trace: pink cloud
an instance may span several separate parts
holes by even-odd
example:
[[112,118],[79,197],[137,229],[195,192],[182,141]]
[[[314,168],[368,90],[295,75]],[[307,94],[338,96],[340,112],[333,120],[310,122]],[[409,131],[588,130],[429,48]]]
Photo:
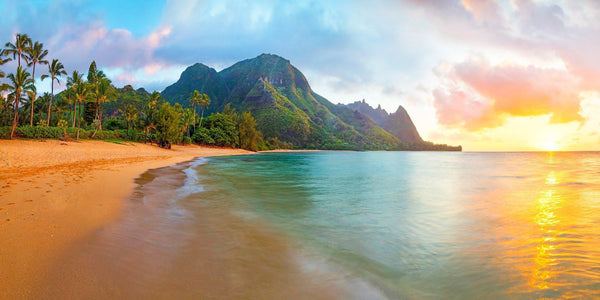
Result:
[[124,72],[120,74],[119,74],[116,79],[120,82],[126,82],[124,83],[134,84],[136,81],[135,75],[129,72]]
[[458,127],[463,127],[469,130],[476,130],[501,126],[505,118],[509,116],[535,116],[551,114],[551,123],[564,123],[584,120],[579,113],[581,107],[579,94],[584,90],[585,84],[577,77],[565,70],[549,69],[544,69],[531,66],[507,65],[493,66],[483,60],[470,59],[464,62],[452,66],[445,72],[437,72],[443,81],[452,82],[448,87],[435,89],[433,93],[437,117],[440,124]]
[[436,110],[436,116],[440,124],[452,127],[463,127],[469,130],[476,130],[487,127],[495,127],[501,125],[501,120],[495,114],[492,103],[484,99],[480,100],[475,100],[477,96],[459,89],[451,89],[447,90],[437,89],[433,91],[433,103]]
[[498,5],[495,0],[462,0],[461,2],[465,9],[471,13],[475,19],[479,22],[490,23],[490,22],[497,23],[501,21],[501,15],[499,14],[499,10]]
[[152,71],[162,62],[154,56],[154,52],[160,45],[161,41],[171,33],[170,28],[159,28],[146,37],[136,38],[127,30],[121,29],[107,29],[103,23],[97,22],[86,25],[72,25],[65,28],[51,38],[49,45],[54,57],[61,59],[67,68],[85,71],[93,58],[101,68],[122,68],[130,71],[142,68]]

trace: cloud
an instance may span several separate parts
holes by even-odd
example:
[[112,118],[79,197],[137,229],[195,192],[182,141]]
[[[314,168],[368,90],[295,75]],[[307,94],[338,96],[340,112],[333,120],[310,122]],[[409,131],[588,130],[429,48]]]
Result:
[[511,117],[551,115],[550,123],[565,123],[584,120],[579,113],[581,109],[581,99],[580,95],[584,90],[585,85],[582,80],[565,70],[553,69],[545,69],[532,66],[526,66],[509,64],[499,65],[491,65],[483,59],[471,58],[463,62],[449,66],[437,72],[445,86],[433,90],[434,104],[439,123],[444,125],[464,127],[469,130],[479,130],[483,128],[491,128],[503,125],[505,117]]
[[597,1],[566,1],[498,0],[474,1],[470,0],[434,1],[405,0],[417,11],[432,22],[436,27],[432,34],[436,34],[449,45],[462,45],[461,53],[469,53],[466,59],[453,60],[449,57],[442,60],[447,62],[434,70],[438,80],[430,88],[438,121],[441,125],[474,130],[503,126],[510,117],[524,117],[548,115],[550,123],[582,122],[588,119],[582,116],[582,93],[589,91],[600,91],[600,64],[597,59],[600,42],[600,27],[596,21],[600,13],[600,6]]
[[9,17],[0,20],[0,35],[4,41],[13,40],[16,32],[27,33],[32,39],[41,41],[49,51],[49,59],[58,58],[69,72],[76,70],[85,73],[93,59],[101,69],[121,69],[123,74],[117,74],[113,79],[117,85],[140,83],[136,79],[140,69],[151,75],[161,71],[168,63],[160,58],[155,56],[154,52],[171,33],[171,28],[167,26],[160,26],[149,32],[138,37],[134,36],[130,30],[121,28],[111,28],[107,25],[102,11],[91,9],[94,5],[86,1],[60,0],[50,2],[28,1],[11,1],[2,3]]
[[161,40],[167,36],[171,31],[167,28],[160,28],[150,34],[146,37],[138,38],[134,38],[130,31],[122,29],[107,29],[103,23],[94,23],[85,25],[67,27],[52,37],[47,45],[52,51],[53,55],[61,57],[66,66],[80,69],[90,63],[93,58],[100,67],[117,67],[131,69],[143,68],[149,65],[155,65],[162,61],[154,57],[154,51],[159,45]]

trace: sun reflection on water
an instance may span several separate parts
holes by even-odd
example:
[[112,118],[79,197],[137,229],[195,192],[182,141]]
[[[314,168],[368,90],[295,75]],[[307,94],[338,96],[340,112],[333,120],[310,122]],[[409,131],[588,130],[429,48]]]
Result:
[[556,250],[556,245],[558,233],[558,227],[561,221],[557,214],[561,206],[562,200],[561,196],[557,193],[555,187],[559,182],[555,172],[551,171],[546,177],[545,183],[547,190],[543,191],[537,202],[537,213],[534,219],[543,237],[539,239],[539,243],[536,247],[537,250],[535,258],[535,267],[531,275],[530,286],[537,289],[544,290],[552,288],[551,280],[554,278],[553,266],[557,264],[557,256],[552,253]]

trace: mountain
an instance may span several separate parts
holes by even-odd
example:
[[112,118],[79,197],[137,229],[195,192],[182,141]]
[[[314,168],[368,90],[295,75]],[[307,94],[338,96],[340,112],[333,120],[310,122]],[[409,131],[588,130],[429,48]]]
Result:
[[[287,60],[276,55],[263,54],[255,58],[241,61],[219,72],[202,64],[196,64],[189,67],[182,73],[178,81],[164,90],[162,94],[167,101],[187,106],[190,93],[196,89],[211,96],[211,104],[207,109],[208,113],[221,111],[226,103],[239,111],[250,111],[256,119],[257,126],[265,138],[276,138],[281,141],[290,143],[296,147],[309,148],[389,149],[397,146],[401,141],[379,127],[366,116],[360,113],[356,113],[345,107],[338,107],[313,91],[304,75]],[[339,116],[339,111],[346,113],[343,118]]]
[[126,85],[122,88],[115,88],[114,100],[104,103],[104,112],[107,117],[120,115],[118,110],[124,108],[127,104],[131,104],[140,109],[150,96],[150,95],[145,89],[141,88],[136,90],[130,85]]
[[403,142],[408,143],[422,143],[423,141],[406,110],[401,106],[399,106],[395,113],[390,114],[379,106],[376,108],[371,107],[364,99],[361,101],[357,101],[347,105],[350,108],[360,112],[369,116],[382,128],[396,137]]
[[[313,91],[304,75],[286,59],[273,54],[263,54],[255,58],[241,61],[219,72],[205,65],[198,63],[187,68],[181,75],[178,81],[164,90],[161,95],[171,103],[179,103],[185,107],[189,107],[189,96],[195,89],[210,96],[211,102],[205,113],[221,112],[227,103],[238,111],[248,111],[252,113],[259,129],[267,141],[274,140],[285,142],[296,148],[329,149],[401,150],[406,146],[405,142],[384,129],[373,118],[362,112],[340,104],[336,105]],[[389,128],[404,128],[406,124],[402,112],[397,112],[399,121],[386,114],[386,118],[390,120]]]
[[197,63],[185,69],[176,83],[168,87],[161,93],[164,98],[168,100],[171,104],[178,103],[185,107],[189,106],[189,95],[195,90],[208,95],[211,100],[211,104],[207,110],[209,113],[219,111],[223,106],[229,94],[229,91],[222,77],[217,73],[215,69],[209,67],[203,64]]
[[375,109],[363,100],[361,101],[357,101],[353,103],[346,105],[354,110],[356,110],[365,114],[372,118],[378,125],[382,126],[390,115],[383,109],[382,109],[380,105]]

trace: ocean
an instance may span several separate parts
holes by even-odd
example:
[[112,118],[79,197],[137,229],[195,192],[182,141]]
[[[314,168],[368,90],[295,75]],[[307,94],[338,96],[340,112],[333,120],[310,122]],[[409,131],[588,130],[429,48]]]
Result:
[[[122,218],[75,247],[57,269],[78,279],[60,282],[61,288],[54,288],[55,295],[160,298],[165,295],[180,298],[242,298],[469,299],[600,298],[600,152],[520,153],[410,152],[293,152],[202,158],[172,167],[152,170],[142,176]],[[94,281],[96,290],[84,285]],[[54,278],[48,285],[59,285]],[[83,274],[82,269],[95,270]]]

